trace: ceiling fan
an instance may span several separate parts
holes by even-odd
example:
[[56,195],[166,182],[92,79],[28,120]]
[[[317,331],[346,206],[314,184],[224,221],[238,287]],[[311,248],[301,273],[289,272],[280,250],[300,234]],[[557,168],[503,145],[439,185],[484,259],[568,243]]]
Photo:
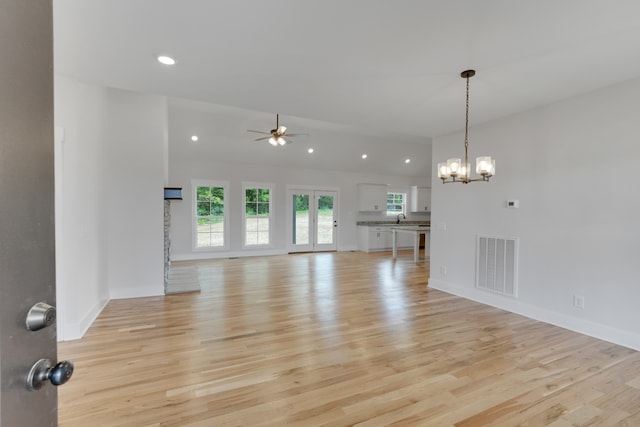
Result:
[[279,114],[276,114],[276,127],[268,132],[259,131],[255,130],[248,130],[248,132],[260,133],[269,136],[261,137],[254,140],[257,141],[267,140],[273,146],[283,146],[288,143],[293,142],[284,138],[289,138],[299,136],[308,136],[308,134],[302,133],[286,133],[287,127],[279,125]]

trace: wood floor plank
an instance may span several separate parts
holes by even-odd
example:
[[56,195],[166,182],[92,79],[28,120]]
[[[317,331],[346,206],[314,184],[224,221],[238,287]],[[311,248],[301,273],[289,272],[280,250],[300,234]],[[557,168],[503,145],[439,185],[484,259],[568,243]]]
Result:
[[413,263],[407,255],[393,261],[388,253],[343,252],[174,263],[197,272],[201,292],[158,297],[111,301],[82,340],[59,344],[59,358],[73,360],[77,369],[72,380],[59,389],[60,427],[113,426],[167,427],[234,426],[511,426],[640,426],[640,354],[631,350],[427,288],[428,263]]

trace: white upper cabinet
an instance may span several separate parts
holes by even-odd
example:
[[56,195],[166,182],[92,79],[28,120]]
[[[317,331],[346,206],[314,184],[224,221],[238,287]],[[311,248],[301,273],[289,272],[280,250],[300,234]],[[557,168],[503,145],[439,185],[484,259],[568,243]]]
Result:
[[358,210],[366,212],[386,212],[387,190],[387,185],[381,184],[357,184]]
[[425,187],[412,186],[411,191],[411,212],[431,212],[431,188]]

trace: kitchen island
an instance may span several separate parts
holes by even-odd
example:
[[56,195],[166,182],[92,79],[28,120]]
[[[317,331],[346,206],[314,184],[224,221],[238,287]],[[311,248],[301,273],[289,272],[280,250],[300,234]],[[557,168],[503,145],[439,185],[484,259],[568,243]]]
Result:
[[398,240],[397,233],[409,233],[413,235],[414,262],[418,262],[419,258],[419,249],[420,235],[425,235],[425,259],[429,252],[429,237],[430,227],[426,226],[399,226],[391,227],[392,233],[392,258],[397,259],[397,244]]

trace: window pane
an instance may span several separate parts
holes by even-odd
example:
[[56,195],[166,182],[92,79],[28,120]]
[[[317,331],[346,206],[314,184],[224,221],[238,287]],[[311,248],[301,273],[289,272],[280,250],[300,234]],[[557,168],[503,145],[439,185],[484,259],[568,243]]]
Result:
[[333,196],[321,196],[318,201],[317,226],[317,244],[329,244],[333,243],[333,234],[334,230],[333,221]]
[[200,233],[209,233],[211,230],[210,223],[208,219],[198,219],[197,232]]
[[253,188],[248,188],[246,189],[245,190],[245,200],[248,202],[257,202],[257,189]]
[[197,247],[209,247],[211,246],[211,242],[210,235],[209,233],[197,233]]
[[269,195],[270,190],[268,189],[260,188],[262,189],[258,189],[258,201],[263,202],[269,202],[270,193]]
[[257,232],[258,226],[257,219],[253,218],[245,218],[245,245],[256,245],[258,241],[257,240]]
[[222,232],[214,232],[213,234],[212,232],[210,236],[211,240],[211,246],[214,247],[220,247],[224,246],[224,233]]
[[257,245],[257,235],[258,234],[254,233],[249,234],[249,232],[246,236],[245,245]]
[[269,214],[269,203],[260,203],[257,205],[258,211],[257,209],[257,214],[260,216],[268,216]]
[[197,187],[197,200],[200,201],[206,201],[211,200],[211,187]]
[[310,229],[309,212],[309,195],[293,195],[294,215],[293,219],[294,223],[293,245],[304,245],[309,244],[309,233]]
[[269,227],[270,219],[268,218],[258,218],[256,219],[257,225],[257,231],[262,232],[266,231],[268,232],[269,231]]
[[224,205],[221,203],[213,202],[211,208],[211,215],[218,216],[223,216],[224,214]]
[[197,205],[197,215],[200,216],[209,216],[211,213],[211,209],[210,202],[198,202]]
[[257,208],[255,203],[247,203],[245,206],[245,212],[246,216],[255,216],[257,212]]
[[268,231],[266,232],[259,232],[257,236],[257,244],[259,244],[264,245],[269,244],[269,233]]
[[222,187],[212,187],[212,191],[211,192],[212,196],[212,200],[221,203],[223,203],[224,199],[224,188]]

